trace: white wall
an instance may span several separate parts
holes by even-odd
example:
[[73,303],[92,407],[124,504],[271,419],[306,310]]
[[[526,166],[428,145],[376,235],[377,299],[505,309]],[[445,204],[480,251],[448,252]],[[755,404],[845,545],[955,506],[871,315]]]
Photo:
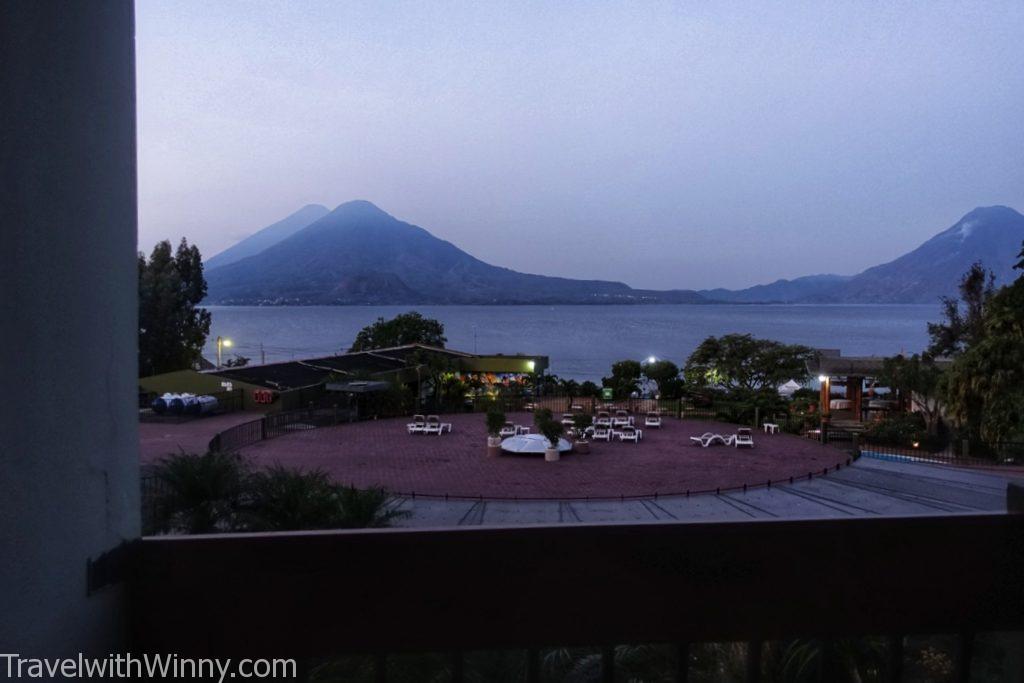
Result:
[[122,647],[126,617],[123,586],[86,596],[86,561],[139,534],[136,390],[136,212],[133,6],[126,0],[17,1],[0,3],[0,352],[0,651],[36,656],[110,651]]

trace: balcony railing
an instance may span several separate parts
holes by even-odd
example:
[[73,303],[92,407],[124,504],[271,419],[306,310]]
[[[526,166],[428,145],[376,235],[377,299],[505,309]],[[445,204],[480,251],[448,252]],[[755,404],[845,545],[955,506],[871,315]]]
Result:
[[[320,657],[341,654],[524,648],[532,651],[545,646],[599,646],[606,655],[616,643],[760,642],[779,638],[952,633],[961,635],[958,671],[969,671],[974,632],[1024,630],[1024,515],[963,515],[947,516],[709,523],[324,532],[146,538],[140,544],[132,587],[134,650],[198,655]],[[758,658],[751,655],[747,674],[757,680]]]

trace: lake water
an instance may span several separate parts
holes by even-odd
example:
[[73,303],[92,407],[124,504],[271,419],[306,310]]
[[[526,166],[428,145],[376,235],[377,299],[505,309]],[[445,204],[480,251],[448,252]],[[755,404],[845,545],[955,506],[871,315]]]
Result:
[[[926,323],[939,319],[939,305],[641,305],[633,306],[421,306],[414,309],[445,324],[448,347],[469,352],[549,355],[553,374],[583,380],[599,380],[617,359],[668,358],[680,365],[704,337],[735,332],[822,348],[840,348],[844,355],[891,355],[901,351],[918,352],[927,345]],[[235,341],[235,351],[259,363],[261,342],[268,362],[304,358],[346,350],[359,330],[379,317],[389,318],[413,308],[408,306],[254,307],[211,306],[212,327],[205,355],[212,360],[216,357],[215,338],[219,335]]]

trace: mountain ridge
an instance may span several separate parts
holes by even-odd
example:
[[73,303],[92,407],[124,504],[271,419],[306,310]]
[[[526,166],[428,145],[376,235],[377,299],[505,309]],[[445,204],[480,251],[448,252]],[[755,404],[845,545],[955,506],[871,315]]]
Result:
[[329,213],[260,253],[208,270],[208,302],[230,304],[418,304],[601,303],[687,302],[700,304],[706,300],[686,290],[663,292],[632,289],[624,283],[598,280],[579,280],[526,273],[488,264],[418,226],[400,221],[364,199],[343,203]]
[[[978,207],[910,252],[853,275],[821,274],[780,280],[743,289],[669,290],[635,289],[620,281],[584,280],[527,273],[489,264],[419,226],[400,221],[367,200],[353,200],[329,210],[319,205],[309,205],[207,261],[208,303],[261,305],[462,304],[831,303],[932,303],[955,292],[960,277],[976,260],[996,272],[997,284],[1014,278],[1012,267],[1024,236],[1024,216],[1006,206]],[[270,245],[224,263],[222,255],[239,256],[238,246],[248,243],[247,249]],[[326,213],[305,225],[297,225],[321,210]]]

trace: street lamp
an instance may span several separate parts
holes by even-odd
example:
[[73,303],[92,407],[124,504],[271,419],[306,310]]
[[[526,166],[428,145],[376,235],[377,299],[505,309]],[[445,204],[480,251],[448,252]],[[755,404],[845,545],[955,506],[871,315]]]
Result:
[[219,336],[216,338],[217,350],[217,367],[219,370],[222,366],[222,348],[230,348],[233,346],[233,342],[229,339]]

